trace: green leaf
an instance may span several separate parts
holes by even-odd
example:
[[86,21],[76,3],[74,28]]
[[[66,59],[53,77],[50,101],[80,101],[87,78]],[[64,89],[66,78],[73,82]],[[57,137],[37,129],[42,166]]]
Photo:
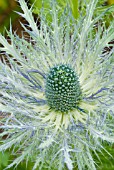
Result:
[[79,15],[78,6],[78,0],[69,0],[70,6],[71,7],[74,18],[76,18],[77,19]]
[[1,151],[0,154],[0,167],[7,166],[8,164],[9,156],[10,156],[8,152],[2,153]]
[[100,163],[98,159],[98,158],[95,157],[95,162],[96,162],[98,166],[98,170],[114,170],[114,145],[110,145],[106,143],[104,146],[105,148],[112,156],[111,156],[104,150],[102,150],[102,154],[100,151],[98,154],[100,158]]
[[[79,15],[78,8],[78,0],[64,0],[60,1],[62,0],[57,0],[57,8],[58,8],[60,13],[63,12],[63,11],[67,5],[67,3],[69,3],[74,17],[75,18],[77,19]],[[39,14],[42,7],[44,7],[44,11],[45,15],[47,15],[46,18],[48,21],[52,21],[51,18],[47,13],[47,10],[45,9],[51,10],[52,7],[50,3],[50,0],[44,0],[46,1],[40,0],[36,0],[35,2],[35,4],[33,0],[30,0],[31,5],[32,4],[34,3],[34,6],[33,11],[35,14]]]

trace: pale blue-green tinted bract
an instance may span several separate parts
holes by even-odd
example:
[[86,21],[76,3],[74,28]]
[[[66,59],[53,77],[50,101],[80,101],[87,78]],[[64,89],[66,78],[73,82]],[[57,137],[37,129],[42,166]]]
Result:
[[[86,14],[84,17],[81,12],[77,20],[73,18],[72,13],[68,5],[61,15],[56,1],[50,0],[51,10],[47,9],[47,14],[51,16],[52,22],[49,23],[45,18],[46,17],[43,8],[41,9],[40,18],[40,29],[38,29],[37,25],[32,15],[32,8],[29,10],[24,0],[18,0],[23,12],[18,14],[28,21],[28,25],[21,24],[28,36],[19,37],[16,32],[12,33],[12,28],[10,25],[10,31],[7,33],[11,41],[7,41],[4,36],[0,35],[0,52],[3,59],[5,54],[9,62],[8,65],[4,58],[0,65],[0,111],[6,115],[0,122],[1,126],[0,127],[3,131],[0,135],[1,138],[0,151],[4,151],[10,148],[14,148],[12,154],[16,154],[16,159],[7,167],[16,166],[24,160],[30,160],[34,163],[33,170],[37,169],[42,170],[48,169],[51,170],[71,170],[75,169],[84,170],[97,170],[97,165],[93,158],[93,154],[96,154],[104,149],[103,142],[107,142],[111,145],[114,141],[114,61],[114,50],[113,46],[110,42],[114,39],[114,23],[113,21],[107,29],[102,19],[103,14],[95,18],[94,11],[97,7],[97,0],[91,0],[86,7]],[[60,83],[60,78],[56,70],[54,71],[55,77],[50,73],[52,69],[59,67],[58,69],[65,77],[67,84]],[[58,82],[61,93],[56,89],[58,91],[54,91],[53,86],[55,86],[57,78],[59,78]],[[62,92],[66,89],[67,96]],[[67,76],[69,71],[70,70],[69,80]],[[3,139],[4,134],[8,137]],[[70,85],[70,88],[68,83],[75,83]],[[110,49],[106,51],[106,47]],[[52,76],[52,80],[48,75]],[[64,89],[62,85],[66,86]],[[67,71],[64,69],[67,67]],[[55,103],[59,101],[59,104]]]

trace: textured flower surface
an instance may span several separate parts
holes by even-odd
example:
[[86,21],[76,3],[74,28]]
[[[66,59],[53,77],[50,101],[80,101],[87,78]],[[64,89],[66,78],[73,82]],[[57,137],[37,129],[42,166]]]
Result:
[[[14,147],[12,154],[20,155],[7,167],[9,168],[14,165],[18,165],[23,160],[32,160],[34,163],[33,170],[38,169],[64,170],[67,169],[72,170],[76,168],[80,170],[90,169],[95,170],[96,168],[92,153],[97,155],[97,151],[102,151],[103,147],[102,142],[107,140],[111,145],[114,141],[114,106],[113,102],[114,98],[114,48],[109,42],[114,39],[114,23],[107,28],[106,29],[104,23],[96,25],[97,22],[102,21],[102,15],[97,17],[92,17],[97,4],[97,0],[91,0],[86,9],[86,16],[81,15],[76,22],[68,6],[59,19],[58,18],[59,12],[56,1],[50,1],[53,9],[48,12],[52,18],[52,23],[46,23],[45,16],[42,11],[41,14],[40,29],[37,28],[37,24],[32,15],[32,9],[29,10],[24,0],[18,0],[23,11],[20,15],[27,20],[28,25],[22,25],[29,37],[26,37],[19,38],[16,33],[12,34],[12,27],[8,33],[10,39],[10,43],[0,34],[0,46],[1,56],[5,54],[9,62],[8,65],[4,59],[0,64],[0,111],[6,115],[1,121],[1,128],[3,131],[0,135],[0,137],[7,135],[7,138],[1,141],[0,151],[4,151],[9,148]],[[111,45],[110,51],[105,51],[106,46],[108,49]]]

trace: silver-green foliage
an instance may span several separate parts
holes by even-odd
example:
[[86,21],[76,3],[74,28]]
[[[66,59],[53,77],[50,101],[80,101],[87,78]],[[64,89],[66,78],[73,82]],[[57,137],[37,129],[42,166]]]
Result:
[[[43,14],[41,13],[40,29],[38,29],[37,25],[32,15],[32,8],[29,10],[24,0],[18,0],[23,11],[20,15],[27,20],[28,25],[22,25],[29,38],[24,37],[20,38],[15,33],[13,34],[11,26],[8,35],[10,38],[10,43],[0,34],[0,46],[1,56],[5,54],[9,62],[9,66],[4,59],[4,61],[0,63],[0,111],[5,113],[6,116],[1,121],[1,128],[4,132],[0,134],[2,141],[0,148],[0,151],[4,151],[13,146],[15,148],[11,153],[19,155],[7,168],[18,164],[25,159],[26,161],[31,160],[34,162],[33,170],[38,169],[64,170],[67,169],[72,170],[74,166],[81,170],[90,169],[95,170],[96,168],[92,153],[93,152],[97,155],[97,150],[102,152],[103,147],[101,142],[106,141],[112,144],[114,141],[114,106],[113,102],[114,98],[114,72],[113,68],[114,64],[114,48],[109,42],[114,39],[114,25],[113,21],[106,30],[105,23],[99,24],[99,20],[102,21],[102,15],[93,18],[93,14],[96,7],[97,1],[95,0],[91,0],[87,7],[86,16],[80,16],[76,22],[68,6],[58,21],[58,11],[56,8],[56,1],[51,0],[52,10],[48,11],[52,16],[52,23],[48,25]],[[83,95],[83,100],[96,105],[97,109],[93,112],[91,112],[92,106],[88,105],[86,112],[86,119],[84,123],[82,122],[75,123],[75,119],[69,116],[70,118],[70,122],[67,128],[63,128],[56,122],[49,123],[42,120],[45,119],[45,112],[50,114],[49,110],[45,110],[46,101],[43,95],[45,84],[44,79],[50,68],[60,63],[70,64],[69,63],[77,67],[79,73],[81,73],[88,78],[84,81],[87,81],[86,88],[94,91],[96,87],[100,90],[88,97]],[[97,76],[101,80],[95,85],[92,84]],[[111,50],[104,52],[104,48],[106,47],[110,48],[111,45]],[[3,135],[7,135],[6,139],[2,139]],[[50,116],[46,115],[46,119]],[[96,26],[97,31],[94,30]]]

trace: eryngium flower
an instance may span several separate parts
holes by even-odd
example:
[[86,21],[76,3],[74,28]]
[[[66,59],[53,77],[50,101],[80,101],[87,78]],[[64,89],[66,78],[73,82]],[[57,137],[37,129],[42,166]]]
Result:
[[[9,168],[14,165],[18,165],[24,158],[27,162],[29,159],[34,163],[33,170],[38,169],[63,170],[67,169],[71,170],[77,166],[79,170],[86,169],[96,170],[96,168],[92,153],[103,150],[103,141],[106,141],[110,143],[114,143],[114,107],[113,103],[114,97],[114,89],[113,91],[114,78],[113,61],[114,57],[113,53],[114,49],[109,42],[114,38],[113,22],[106,30],[105,25],[102,21],[102,15],[97,17],[93,16],[94,11],[96,7],[97,1],[93,0],[87,5],[86,16],[81,15],[76,22],[68,6],[61,16],[57,7],[56,1],[51,0],[52,10],[48,11],[52,19],[51,23],[46,22],[44,12],[41,12],[40,30],[37,28],[37,24],[34,20],[32,14],[32,9],[29,10],[24,0],[18,0],[24,13],[18,13],[28,21],[28,26],[22,25],[28,35],[29,39],[24,37],[20,38],[14,33],[13,35],[11,27],[8,35],[10,38],[10,43],[0,34],[1,54],[5,54],[9,62],[9,65],[4,61],[0,63],[0,93],[1,97],[0,110],[6,115],[4,119],[1,120],[1,127],[3,131],[0,136],[8,135],[5,139],[3,139],[0,147],[0,151],[3,151],[9,148],[14,147],[12,154],[16,154],[19,156],[7,167]],[[107,47],[111,50],[104,51]]]

